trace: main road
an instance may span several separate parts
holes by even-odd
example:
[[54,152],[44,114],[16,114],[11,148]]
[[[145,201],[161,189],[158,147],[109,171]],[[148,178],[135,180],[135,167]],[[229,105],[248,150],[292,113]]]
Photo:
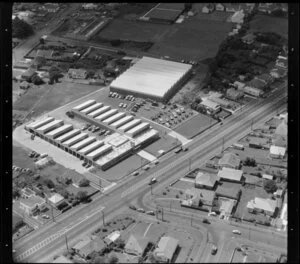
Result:
[[17,242],[14,247],[16,250],[16,260],[20,261],[24,260],[34,262],[50,261],[52,256],[62,250],[65,244],[65,239],[64,232],[67,231],[68,242],[71,244],[80,238],[79,236],[90,232],[100,224],[101,213],[104,206],[105,219],[113,216],[112,213],[116,214],[126,206],[132,199],[149,190],[147,183],[154,176],[158,178],[160,182],[175,178],[186,169],[189,159],[207,159],[220,150],[221,140],[224,136],[228,144],[237,139],[249,130],[252,118],[257,123],[271,116],[281,107],[285,104],[284,93],[279,89],[270,95],[270,97],[246,108],[240,112],[228,119],[221,128],[217,126],[211,130],[205,133],[193,141],[189,152],[183,153],[177,156],[172,156],[144,175],[137,178],[129,178],[115,187],[107,194],[98,196],[91,204],[79,207],[62,216],[57,223],[53,223],[42,228],[36,231],[31,235]]

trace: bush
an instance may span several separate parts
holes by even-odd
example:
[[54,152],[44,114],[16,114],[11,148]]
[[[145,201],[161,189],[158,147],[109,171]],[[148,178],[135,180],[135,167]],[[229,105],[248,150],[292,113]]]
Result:
[[179,195],[177,193],[176,198],[179,198]]
[[277,186],[275,181],[273,180],[268,180],[264,182],[264,190],[268,193],[273,193],[277,190]]
[[85,187],[89,186],[90,182],[88,179],[84,178],[85,179],[80,180],[79,185],[79,187]]
[[166,195],[166,192],[164,190],[163,195]]
[[253,158],[247,157],[244,162],[245,167],[246,166],[254,167],[258,164],[256,164],[256,160]]
[[54,188],[55,186],[55,185],[51,179],[45,179],[44,182],[45,185],[50,189]]
[[83,201],[87,199],[87,192],[83,191],[79,191],[76,196],[77,199],[82,202]]

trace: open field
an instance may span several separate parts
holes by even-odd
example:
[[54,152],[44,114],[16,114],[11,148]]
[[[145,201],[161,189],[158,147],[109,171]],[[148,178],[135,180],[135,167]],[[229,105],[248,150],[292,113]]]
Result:
[[13,165],[23,168],[29,168],[32,170],[36,167],[32,158],[28,157],[28,154],[32,151],[28,149],[18,146],[17,146],[13,144],[13,155],[12,159],[13,161]]
[[178,181],[174,184],[171,186],[174,188],[183,189],[185,191],[186,189],[193,188],[195,186],[194,182],[185,181],[181,180]]
[[283,18],[273,17],[266,15],[257,15],[251,20],[250,25],[250,31],[269,32],[274,32],[278,34],[287,39],[288,37],[288,20],[287,18]]
[[165,25],[148,23],[128,20],[122,19],[115,19],[94,37],[96,41],[98,36],[108,39],[114,39],[129,40],[141,42],[155,42],[163,37],[171,29],[171,25]]
[[86,85],[75,83],[71,83],[62,81],[61,83],[56,83],[52,85],[45,84],[40,86],[34,86],[27,91],[28,92],[16,101],[13,107],[15,110],[24,111],[29,111],[33,108],[34,112],[30,117],[35,117],[59,107],[77,99],[87,94],[97,90],[102,87],[94,85]]
[[202,60],[214,57],[220,44],[226,37],[232,26],[231,24],[217,21],[205,21],[207,20],[200,21],[192,17],[181,24],[173,25],[172,31],[162,40],[155,43],[149,51],[154,54],[161,55],[167,55],[174,59]]
[[186,122],[182,125],[177,127],[175,130],[177,132],[190,139],[191,138],[192,138],[198,134],[205,130],[209,127],[217,123],[217,121],[206,115],[200,113],[194,117]]

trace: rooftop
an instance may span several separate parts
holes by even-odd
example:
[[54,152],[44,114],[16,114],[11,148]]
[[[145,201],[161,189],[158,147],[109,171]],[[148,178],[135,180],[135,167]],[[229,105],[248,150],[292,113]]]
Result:
[[225,152],[223,156],[219,161],[218,163],[220,166],[224,166],[226,165],[230,166],[234,168],[238,168],[240,164],[240,160],[237,156],[236,154],[229,152]]
[[57,204],[63,200],[64,200],[64,197],[61,195],[57,193],[56,193],[52,195],[48,200],[54,204]]
[[243,171],[241,170],[237,170],[225,167],[221,169],[223,170],[219,170],[218,175],[219,178],[231,180],[238,181],[240,181],[243,174]]
[[258,209],[270,212],[274,212],[277,206],[277,204],[276,200],[268,199],[270,198],[265,199],[256,197],[254,200],[250,200],[247,205],[247,208],[252,209]]
[[176,249],[178,245],[178,240],[171,237],[162,237],[159,242],[158,245],[158,246],[154,251],[157,256],[161,256],[165,257],[170,260],[171,260]]
[[142,255],[145,249],[149,242],[149,240],[147,237],[132,235],[131,234],[125,246],[125,251],[130,252],[135,252],[138,254]]
[[213,174],[207,173],[198,172],[198,173],[195,179],[195,183],[201,185],[212,187],[214,186],[217,180],[217,175]]

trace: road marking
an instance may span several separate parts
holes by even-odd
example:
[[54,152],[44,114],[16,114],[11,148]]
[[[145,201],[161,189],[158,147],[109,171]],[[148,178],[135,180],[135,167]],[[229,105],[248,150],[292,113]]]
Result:
[[145,237],[152,224],[151,222],[145,231],[143,236]]

